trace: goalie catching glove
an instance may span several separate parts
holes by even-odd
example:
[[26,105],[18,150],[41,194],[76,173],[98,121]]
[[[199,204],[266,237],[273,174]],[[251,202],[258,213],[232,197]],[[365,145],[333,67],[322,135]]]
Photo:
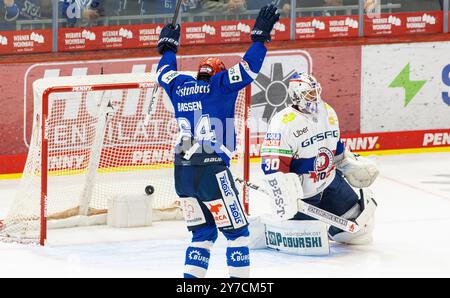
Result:
[[372,185],[375,180],[379,174],[379,171],[375,162],[367,158],[356,155],[349,151],[345,149],[342,159],[336,162],[336,166],[338,170],[342,172],[344,176],[351,186],[358,188],[366,188]]

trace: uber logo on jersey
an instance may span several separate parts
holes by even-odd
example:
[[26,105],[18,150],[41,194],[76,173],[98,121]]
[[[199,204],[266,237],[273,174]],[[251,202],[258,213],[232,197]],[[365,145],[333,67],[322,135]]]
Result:
[[228,70],[228,72],[229,80],[231,84],[236,83],[242,82],[243,80],[239,63]]
[[293,133],[296,138],[297,136],[297,138],[308,132],[308,127],[306,127],[300,130],[298,130]]

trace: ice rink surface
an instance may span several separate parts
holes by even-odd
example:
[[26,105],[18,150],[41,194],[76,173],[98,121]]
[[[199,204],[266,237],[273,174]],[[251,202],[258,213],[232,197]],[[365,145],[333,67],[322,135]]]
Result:
[[[330,255],[323,257],[306,257],[283,254],[268,250],[252,250],[251,277],[450,277],[450,153],[428,153],[420,154],[376,157],[382,174],[372,187],[379,205],[373,245],[367,246],[348,246],[332,243]],[[52,231],[49,236],[50,246],[44,248],[0,243],[0,277],[62,277],[66,276],[85,277],[181,277],[183,272],[184,251],[189,243],[189,235],[182,222],[160,222],[151,227],[142,229],[113,229],[106,227],[81,228]],[[221,236],[212,252],[208,277],[228,277],[225,257],[226,241]],[[17,181],[0,181],[0,218],[4,218],[11,203]],[[267,211],[266,201],[256,193],[252,193],[253,215]],[[253,165],[253,178],[257,181],[260,174],[257,165]]]

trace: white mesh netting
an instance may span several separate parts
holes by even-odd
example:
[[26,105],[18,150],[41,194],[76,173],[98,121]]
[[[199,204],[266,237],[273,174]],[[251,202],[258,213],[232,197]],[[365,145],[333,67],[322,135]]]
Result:
[[[170,101],[167,96],[157,84],[155,74],[123,74],[119,75],[90,76],[45,79],[34,82],[34,123],[28,156],[24,172],[12,207],[0,230],[0,237],[3,241],[38,242],[40,235],[41,194],[42,182],[47,185],[47,215],[49,227],[66,227],[80,225],[79,221],[71,221],[70,218],[91,217],[107,214],[108,199],[116,195],[145,194],[145,186],[152,185],[155,190],[153,205],[155,209],[164,210],[177,208],[177,200],[173,180],[173,148],[177,135],[177,126]],[[245,117],[247,108],[245,90],[240,93],[236,106],[235,124],[237,136],[237,153],[232,164],[232,172],[239,177],[243,177],[244,169]],[[89,88],[71,88],[69,92],[50,92],[48,103],[48,114],[44,135],[48,140],[48,153],[46,158],[42,151],[42,132],[41,122],[44,91],[48,89],[63,86],[94,86],[94,91]],[[41,175],[41,165],[46,159],[48,168],[47,175]],[[125,84],[136,87],[111,90]],[[96,223],[85,219],[83,224]],[[148,116],[149,105],[151,111]]]

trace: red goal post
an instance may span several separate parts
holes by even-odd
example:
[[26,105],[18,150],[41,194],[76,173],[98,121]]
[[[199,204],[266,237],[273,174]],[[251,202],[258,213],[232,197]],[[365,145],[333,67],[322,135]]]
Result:
[[[0,239],[14,239],[20,242],[38,242],[42,245],[46,243],[49,221],[60,227],[78,226],[79,217],[106,216],[108,198],[123,192],[143,192],[146,184],[154,184],[156,199],[154,208],[164,210],[177,207],[172,176],[173,156],[172,148],[174,143],[171,134],[177,129],[167,96],[157,82],[155,74],[125,74],[115,75],[52,78],[39,80],[34,83],[35,106],[33,130],[29,154],[19,190],[11,210],[0,233]],[[232,174],[249,182],[250,175],[250,133],[248,124],[251,100],[251,86],[240,92],[236,106],[236,128],[238,152],[232,162]],[[249,209],[248,189],[244,185],[240,193],[247,214]],[[143,127],[147,116],[151,121],[148,127]],[[146,112],[148,106],[153,107],[148,117]],[[78,218],[74,223],[68,218]],[[33,192],[39,193],[38,198]]]

